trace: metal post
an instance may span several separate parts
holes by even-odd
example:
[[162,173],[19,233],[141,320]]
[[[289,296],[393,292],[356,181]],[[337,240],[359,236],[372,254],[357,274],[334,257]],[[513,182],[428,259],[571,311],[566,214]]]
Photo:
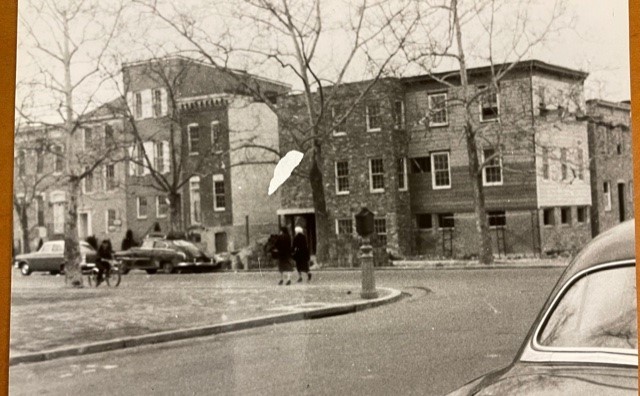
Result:
[[249,246],[250,244],[250,232],[249,219],[249,215],[246,215],[245,218],[245,222],[246,240],[246,246]]
[[375,287],[375,283],[373,263],[373,248],[370,243],[370,239],[368,236],[363,238],[360,248],[360,257],[362,272],[362,286],[361,297],[364,299],[373,299],[379,297]]

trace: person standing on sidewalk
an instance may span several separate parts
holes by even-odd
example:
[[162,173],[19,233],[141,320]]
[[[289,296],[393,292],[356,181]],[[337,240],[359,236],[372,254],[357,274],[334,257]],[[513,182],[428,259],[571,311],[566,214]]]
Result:
[[306,236],[304,235],[303,228],[298,225],[295,229],[295,235],[293,239],[293,257],[296,263],[296,268],[298,272],[299,276],[298,282],[302,282],[302,274],[303,272],[307,274],[307,280],[310,281],[312,276],[309,269],[310,254]]
[[287,276],[286,286],[291,284],[291,274],[293,270],[293,261],[291,257],[291,238],[288,231],[287,227],[281,227],[280,231],[281,231],[276,242],[276,246],[278,261],[278,267],[281,277],[279,284],[281,286],[284,282],[284,272]]

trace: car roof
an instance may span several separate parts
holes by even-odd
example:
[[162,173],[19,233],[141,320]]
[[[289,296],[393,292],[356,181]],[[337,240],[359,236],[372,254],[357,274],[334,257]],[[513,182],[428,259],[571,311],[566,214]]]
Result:
[[568,278],[581,271],[600,264],[635,259],[635,223],[633,219],[624,222],[610,229],[599,235],[586,245],[572,261],[569,265],[563,278]]

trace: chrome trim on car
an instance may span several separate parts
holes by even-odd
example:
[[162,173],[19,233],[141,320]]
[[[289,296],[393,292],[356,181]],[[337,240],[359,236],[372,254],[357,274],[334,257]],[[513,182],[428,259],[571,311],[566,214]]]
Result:
[[520,361],[541,362],[571,362],[612,364],[629,365],[638,366],[638,349],[618,348],[571,347],[552,347],[540,345],[538,341],[542,328],[557,305],[558,301],[562,298],[569,287],[570,287],[579,279],[590,273],[599,271],[605,269],[616,267],[635,266],[637,260],[633,259],[628,259],[601,264],[585,269],[575,274],[568,279],[556,295],[538,324],[521,357]]

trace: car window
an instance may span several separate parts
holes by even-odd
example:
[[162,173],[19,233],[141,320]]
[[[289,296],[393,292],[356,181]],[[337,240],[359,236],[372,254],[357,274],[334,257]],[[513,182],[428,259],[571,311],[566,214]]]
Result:
[[190,242],[181,240],[176,240],[172,242],[177,246],[181,247],[182,248],[188,252],[195,255],[200,254],[200,249]]
[[157,240],[154,244],[154,247],[157,248],[166,248],[168,247],[167,243],[158,241]]
[[144,240],[141,246],[143,248],[153,248],[154,244],[154,241],[152,240]]
[[550,347],[599,349],[608,348],[637,349],[637,328],[635,266],[625,266],[623,267],[612,267],[589,273],[575,281],[561,297],[539,333],[538,343],[543,346]]
[[81,243],[80,248],[81,253],[85,254],[90,253],[95,253],[95,249],[89,245],[88,244],[86,245],[82,244]]
[[41,253],[50,253],[52,250],[52,243],[44,243],[40,250],[38,251]]
[[63,244],[60,243],[56,243],[51,245],[51,252],[57,253],[59,252],[63,252],[64,249]]

